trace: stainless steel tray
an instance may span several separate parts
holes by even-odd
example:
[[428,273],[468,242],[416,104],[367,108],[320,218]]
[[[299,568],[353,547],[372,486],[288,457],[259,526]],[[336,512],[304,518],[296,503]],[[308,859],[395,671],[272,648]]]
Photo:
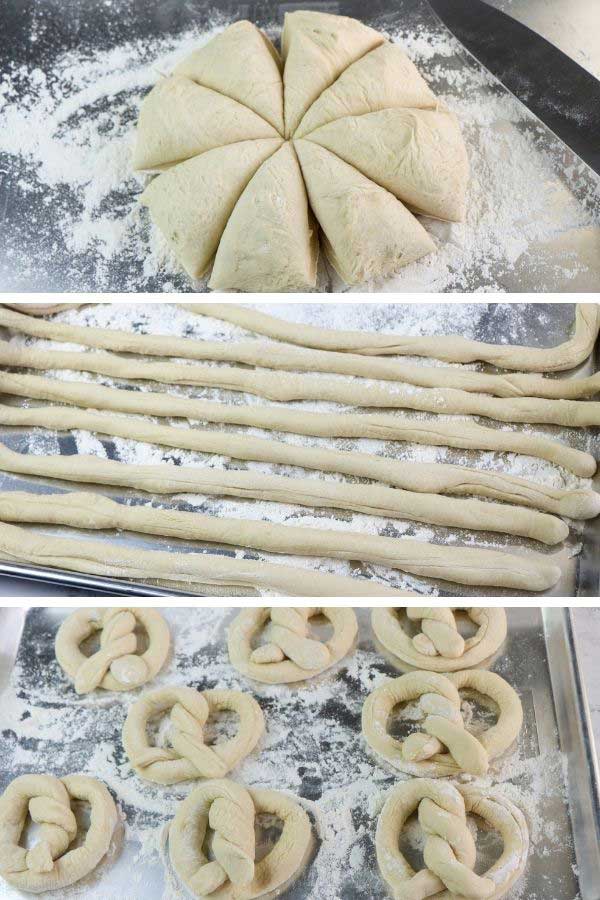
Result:
[[[573,304],[459,304],[451,302],[447,304],[351,303],[261,305],[261,309],[298,321],[319,321],[338,327],[432,333],[431,322],[445,308],[450,316],[444,327],[489,342],[510,341],[539,346],[550,346],[566,339],[575,313]],[[452,540],[520,552],[557,553],[564,576],[550,594],[554,596],[598,596],[600,592],[600,520],[575,524],[561,551],[528,540],[505,536],[433,527],[427,529],[426,539],[441,543]],[[217,336],[224,340],[244,333],[200,316],[192,317],[172,307],[148,302],[117,307],[114,316],[101,305],[75,313],[72,319],[160,333],[182,333],[182,322],[196,337]],[[159,505],[191,507],[222,516],[249,517],[255,515],[255,503],[189,495],[171,499],[118,488],[106,488],[11,475],[0,471],[0,490],[94,490],[131,503],[143,498]],[[495,468],[521,475],[519,458],[437,447],[432,458],[431,448],[394,442],[379,444],[375,442],[315,439],[311,442],[335,447],[388,453],[402,459],[430,460]],[[81,589],[89,593],[124,593],[143,596],[170,594],[175,592],[160,585],[137,584],[0,562],[0,574]],[[397,587],[407,587],[444,596],[506,595],[508,591],[472,589],[429,579],[418,579],[368,565],[336,563],[336,571],[346,575],[357,569],[362,575],[380,577]],[[161,548],[187,552],[199,549],[197,544],[130,534],[89,532],[88,537],[122,543],[129,547]],[[600,456],[599,431],[536,426],[534,432],[551,436]],[[134,443],[105,438],[93,438],[93,451],[113,459],[144,461],[132,448]],[[47,432],[41,449],[53,453],[89,452],[89,443],[77,436]],[[40,432],[0,427],[0,439],[18,452],[39,450]],[[270,503],[261,514],[273,520],[311,526],[313,511]],[[175,462],[200,461],[204,464],[252,468],[252,464],[214,460],[203,454],[191,454],[165,448],[152,456]],[[219,399],[229,403],[247,402],[245,396],[234,392],[173,387],[184,395]],[[419,536],[418,526],[378,519],[377,530],[388,535]],[[600,347],[596,356],[567,377],[591,374],[598,369]],[[533,479],[553,478],[558,470],[550,464],[534,473]],[[319,520],[330,519],[334,524],[343,517],[339,511],[317,510]],[[264,432],[264,436],[288,441],[305,440],[294,436]],[[362,527],[359,516],[343,516],[344,525]],[[212,545],[212,551],[233,555],[236,551],[229,547]],[[271,553],[270,560],[302,565],[302,559],[287,560]],[[331,561],[313,560],[303,564],[331,566]],[[508,427],[484,418],[480,421],[490,427]],[[7,581],[0,591],[8,594],[15,588]],[[246,551],[247,558],[260,558],[268,555]],[[310,408],[332,409],[331,405],[311,404]],[[226,426],[211,425],[210,429],[236,430]],[[152,383],[151,390],[169,389]],[[600,475],[595,478],[596,487],[600,490]],[[35,526],[36,530],[58,531]],[[255,397],[252,402],[266,403]]]
[[[314,822],[317,845],[310,867],[286,894],[291,900],[383,900],[388,894],[378,873],[374,855],[374,830],[385,794],[400,776],[368,751],[360,735],[360,711],[366,695],[382,676],[396,673],[374,645],[367,608],[358,610],[360,626],[358,649],[333,670],[304,686],[266,686],[247,682],[228,664],[224,635],[234,610],[165,608],[173,634],[174,656],[156,683],[185,684],[201,688],[231,686],[253,691],[265,713],[268,733],[261,747],[232,774],[241,783],[286,789],[299,797]],[[121,726],[132,697],[108,694],[79,699],[54,660],[53,641],[58,625],[69,610],[38,608],[27,611],[0,608],[0,792],[14,776],[35,770],[61,774],[81,770],[104,780],[119,802],[127,823],[123,847],[116,847],[95,878],[65,892],[63,896],[92,898],[121,897],[131,900],[182,897],[165,862],[166,828],[180,799],[193,785],[166,787],[144,783],[131,772],[120,742]],[[509,638],[492,668],[511,682],[522,698],[526,720],[516,748],[494,763],[488,780],[521,805],[529,821],[533,845],[525,876],[508,896],[544,900],[600,900],[600,800],[597,764],[569,609],[509,608]],[[478,831],[478,865],[488,866],[500,849],[490,832]],[[0,897],[15,898],[20,895],[0,881]]]

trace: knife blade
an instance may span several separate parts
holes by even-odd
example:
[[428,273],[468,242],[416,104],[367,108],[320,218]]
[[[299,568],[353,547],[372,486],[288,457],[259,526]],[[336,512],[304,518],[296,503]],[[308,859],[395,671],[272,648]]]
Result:
[[600,174],[600,81],[546,39],[505,13],[490,6],[482,0],[429,0],[430,6],[446,26],[476,59],[486,68],[538,118],[597,173]]

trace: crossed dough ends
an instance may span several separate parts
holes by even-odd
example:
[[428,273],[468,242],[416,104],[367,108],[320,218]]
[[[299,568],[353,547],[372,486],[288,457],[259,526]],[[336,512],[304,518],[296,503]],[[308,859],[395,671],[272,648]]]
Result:
[[[94,778],[82,775],[73,775],[57,778],[51,775],[33,775],[19,776],[10,783],[0,798],[0,876],[16,888],[31,893],[43,893],[62,889],[80,880],[94,870],[108,851],[119,818],[113,798],[103,783]],[[78,825],[71,808],[71,800],[85,800],[91,807],[90,823],[82,845],[69,850],[78,833]],[[40,827],[40,840],[29,850],[19,844],[29,815]]]
[[[269,607],[243,610],[231,624],[228,634],[228,648],[230,661],[235,668],[247,677],[265,683],[290,683],[314,677],[334,665],[345,656],[355,641],[358,629],[356,615],[352,609],[339,607],[317,608],[300,607],[296,608]],[[311,618],[320,614],[324,615],[333,627],[333,634],[328,640],[322,643],[310,637],[308,623]],[[266,645],[253,647],[268,620],[272,623],[271,634]]]
[[372,612],[371,619],[373,630],[378,641],[392,658],[394,664],[404,671],[425,670],[443,673],[487,666],[504,642],[507,632],[507,619],[505,610],[500,607],[483,608],[479,607],[465,609],[467,615],[477,627],[476,633],[464,640],[459,633],[454,612],[457,608],[406,607],[406,615],[409,620],[421,622],[421,631],[414,636],[410,635],[397,615],[398,609],[386,607],[375,607]]
[[[233,900],[242,896],[246,900],[266,896],[278,895],[297,878],[312,853],[313,845],[312,827],[308,815],[295,799],[279,791],[246,788],[229,780],[223,779],[206,782],[195,789],[179,806],[169,829],[169,853],[175,871],[193,895],[200,898],[210,896],[212,900]],[[283,823],[283,830],[270,852],[259,862],[255,861],[254,817],[263,814],[276,815]],[[204,854],[202,848],[209,825],[215,833],[212,845],[215,859],[210,862]]]
[[[485,670],[472,669],[442,675],[434,672],[416,671],[385,681],[368,696],[363,706],[362,719],[363,736],[372,749],[394,767],[413,776],[437,778],[456,775],[466,772],[476,777],[487,774],[490,762],[508,750],[519,735],[523,720],[523,710],[519,696],[505,680],[496,674]],[[461,709],[460,690],[470,692],[498,709],[498,719],[494,725],[475,735],[466,728]],[[405,740],[398,740],[388,733],[387,725],[394,706],[416,700],[423,717],[423,732],[413,732]]]
[[[96,609],[84,608],[71,613],[61,624],[56,635],[55,646],[56,657],[61,667],[74,682],[75,689],[78,694],[87,694],[98,688],[111,691],[130,691],[153,679],[166,662],[170,647],[170,635],[168,626],[162,615],[156,610],[148,608],[116,608]],[[79,648],[94,632],[100,632],[100,648],[88,657]],[[140,625],[145,629],[149,644],[143,653],[138,653],[138,640],[135,632]]]

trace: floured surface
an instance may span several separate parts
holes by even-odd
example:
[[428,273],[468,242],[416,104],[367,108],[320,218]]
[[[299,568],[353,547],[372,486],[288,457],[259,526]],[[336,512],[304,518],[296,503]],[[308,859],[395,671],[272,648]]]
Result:
[[[569,305],[393,304],[310,304],[262,305],[260,309],[291,320],[334,327],[414,334],[459,334],[481,340],[542,346],[556,344],[569,335],[575,307]],[[565,574],[553,593],[564,596],[576,594],[575,558],[581,548],[583,523],[572,523],[571,536],[560,549],[505,535],[438,527],[345,512],[275,503],[183,494],[170,501],[167,496],[26,478],[0,473],[0,490],[95,490],[131,502],[192,509],[217,515],[384,535],[409,537],[438,543],[472,545],[558,555]],[[10,431],[3,427],[1,439],[18,452],[57,454],[87,453],[131,463],[167,463],[239,469],[327,480],[343,480],[343,476],[261,463],[248,462],[145,444],[130,440],[103,438],[84,432],[58,434],[38,429]],[[408,461],[456,463],[520,476],[554,487],[583,487],[591,484],[545,461],[513,454],[502,454],[361,439],[328,439],[210,424],[209,430],[246,433],[304,446],[322,446],[381,454]],[[97,304],[58,314],[59,321],[154,334],[163,334],[221,340],[249,338],[247,331],[205,316],[194,316],[171,304],[134,304]],[[419,578],[371,564],[260,553],[220,547],[217,552],[248,558],[262,558],[339,574],[373,577],[394,587],[414,589],[425,594],[447,593],[481,595],[482,591]],[[241,404],[269,405],[269,401],[249,395],[216,389],[163,386],[150,382],[136,382],[134,388]],[[589,430],[503,425],[481,418],[481,424],[553,436],[574,447],[594,452],[598,443]],[[96,533],[90,536],[136,546],[187,551],[200,549],[201,544],[125,534]],[[124,383],[102,376],[63,371],[49,374],[53,377],[120,386]],[[67,349],[70,345],[13,336],[10,340],[46,348]],[[346,409],[335,404],[299,402],[285,406],[321,411]],[[181,419],[159,420],[183,428],[204,426]],[[415,422],[431,419],[429,414],[405,413]]]
[[[231,610],[170,608],[164,611],[172,630],[174,655],[153,685],[181,684],[200,688],[236,688],[252,692],[265,712],[266,734],[260,746],[230,775],[239,783],[288,791],[299,798],[311,817],[318,844],[310,867],[285,897],[317,900],[380,900],[389,896],[377,871],[374,852],[375,825],[387,791],[405,777],[371,754],[360,734],[360,713],[367,694],[387,677],[398,675],[373,645],[368,610],[359,610],[359,648],[332,670],[307,684],[294,687],[260,685],[247,681],[229,665],[226,649],[226,629],[235,612]],[[12,777],[35,770],[59,775],[78,770],[100,778],[110,788],[126,821],[124,850],[115,845],[95,878],[65,891],[65,897],[183,900],[187,896],[164,865],[166,829],[179,801],[195,786],[193,782],[167,788],[140,780],[132,771],[121,744],[120,731],[128,708],[137,695],[96,694],[78,698],[54,659],[53,641],[65,610],[38,609],[29,611],[17,663],[0,705],[0,755],[5,763],[0,774],[0,792]],[[508,640],[493,668],[516,688],[524,705],[525,723],[517,745],[493,763],[485,785],[494,785],[524,810],[529,825],[532,847],[526,874],[507,896],[515,900],[578,900],[571,828],[566,803],[562,756],[558,748],[541,619],[539,609],[510,609]],[[478,871],[490,866],[501,850],[495,835],[478,828]],[[419,866],[423,836],[413,820],[409,821],[407,851]],[[466,699],[464,709],[469,729],[480,728],[482,711]],[[14,898],[18,894],[0,881],[0,897]]]
[[[0,264],[0,284],[4,290],[204,290],[205,282],[191,285],[138,201],[147,176],[133,174],[131,158],[134,129],[141,99],[159,77],[228,24],[227,14],[194,10],[194,27],[175,27],[185,15],[169,18],[148,4],[142,26],[127,4],[92,4],[100,23],[112,25],[107,47],[36,54],[44,39],[34,27],[0,85],[0,204],[4,210],[1,234],[6,253]],[[402,270],[398,276],[360,287],[373,291],[598,290],[600,286],[600,191],[598,178],[467,54],[421,3],[405,1],[367,21],[404,46],[439,98],[458,115],[466,141],[472,170],[466,223],[451,224],[420,218],[438,246],[438,252]],[[345,291],[345,286],[323,263],[318,288]],[[281,26],[273,24],[285,9],[285,2],[258,24],[278,40]],[[357,15],[357,10],[328,4],[327,10]],[[31,66],[19,61],[24,54],[36,61]]]

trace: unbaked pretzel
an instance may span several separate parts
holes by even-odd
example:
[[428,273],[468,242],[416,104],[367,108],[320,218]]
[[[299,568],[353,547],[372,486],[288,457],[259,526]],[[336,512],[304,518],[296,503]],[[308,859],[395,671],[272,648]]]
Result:
[[[266,608],[245,609],[236,618],[229,629],[228,644],[230,661],[241,673],[257,681],[271,683],[288,683],[311,678],[329,668],[337,662],[350,650],[357,633],[357,621],[353,609],[338,607],[316,608],[300,607],[296,608],[274,607]],[[319,614],[325,616],[333,627],[333,635],[324,643],[309,637],[309,619]],[[253,642],[270,619],[271,626],[268,643],[253,649]]]
[[[490,760],[502,754],[516,739],[521,729],[523,717],[521,701],[511,686],[498,675],[484,670],[468,670],[445,675],[429,672],[411,672],[397,678],[387,680],[367,697],[362,711],[362,731],[369,745],[395,767],[411,775],[433,777],[453,776],[463,772],[478,776],[484,775],[488,769]],[[466,730],[461,711],[461,700],[458,692],[463,689],[471,690],[492,700],[500,708],[497,723],[476,736]],[[387,731],[387,724],[391,711],[397,704],[417,700],[424,715],[423,732],[415,732],[403,741],[392,737]]]
[[[421,622],[421,632],[412,637],[405,631],[395,608],[375,607],[372,612],[372,625],[376,638],[394,658],[394,662],[402,669],[428,670],[442,673],[482,666],[496,653],[506,638],[507,624],[505,609],[499,607],[489,608],[406,607],[407,619]],[[474,635],[465,639],[459,633],[454,613],[458,609],[465,609],[468,616],[479,628]]]
[[[163,784],[171,784],[190,779],[205,778],[222,778],[253,750],[264,732],[264,718],[261,708],[251,695],[236,690],[208,690],[201,692],[188,687],[167,687],[143,694],[131,707],[123,728],[123,746],[136,772],[143,778]],[[240,716],[237,736],[211,747],[204,743],[203,727],[211,714],[220,710],[232,710]],[[151,746],[148,740],[147,727],[151,718],[170,712],[171,731],[168,737],[171,747]]]
[[[524,815],[510,800],[496,792],[427,779],[412,779],[397,786],[389,793],[378,821],[376,836],[376,851],[380,872],[397,900],[434,897],[438,900],[450,900],[457,897],[496,899],[504,896],[521,876],[526,865],[529,847],[528,829]],[[467,813],[475,814],[500,833],[503,841],[503,854],[481,877],[475,873],[476,851],[475,841],[467,824]],[[399,850],[399,838],[407,820],[416,809],[425,836],[424,859],[426,868],[416,873]]]
[[[37,893],[61,889],[83,878],[95,868],[108,850],[118,819],[116,807],[106,787],[96,779],[81,775],[71,775],[59,779],[50,775],[24,775],[13,780],[0,798],[0,875],[8,882],[20,890]],[[83,845],[69,849],[77,835],[78,827],[71,806],[71,800],[86,800],[91,806],[90,823]],[[40,841],[29,851],[19,844],[28,816],[40,827]]]
[[[61,625],[58,631],[55,644],[56,657],[63,670],[73,679],[76,693],[87,694],[98,688],[113,691],[126,691],[136,688],[152,679],[163,666],[168,654],[170,643],[170,635],[166,621],[157,610],[146,608],[109,608],[105,609],[80,609],[71,614]],[[96,631],[100,631],[100,649],[89,657],[81,652],[80,645]],[[141,623],[148,635],[148,649],[138,656],[135,629]]]
[[[311,824],[307,814],[294,799],[278,791],[246,788],[229,780],[207,781],[196,789],[180,804],[169,829],[169,850],[173,867],[186,886],[195,897],[209,897],[213,900],[254,899],[265,895],[274,896],[291,883],[308,860],[313,845]],[[270,852],[259,862],[255,862],[255,815],[273,814],[283,822],[283,830]],[[212,847],[215,859],[209,862],[202,849],[209,826],[215,832]]]

